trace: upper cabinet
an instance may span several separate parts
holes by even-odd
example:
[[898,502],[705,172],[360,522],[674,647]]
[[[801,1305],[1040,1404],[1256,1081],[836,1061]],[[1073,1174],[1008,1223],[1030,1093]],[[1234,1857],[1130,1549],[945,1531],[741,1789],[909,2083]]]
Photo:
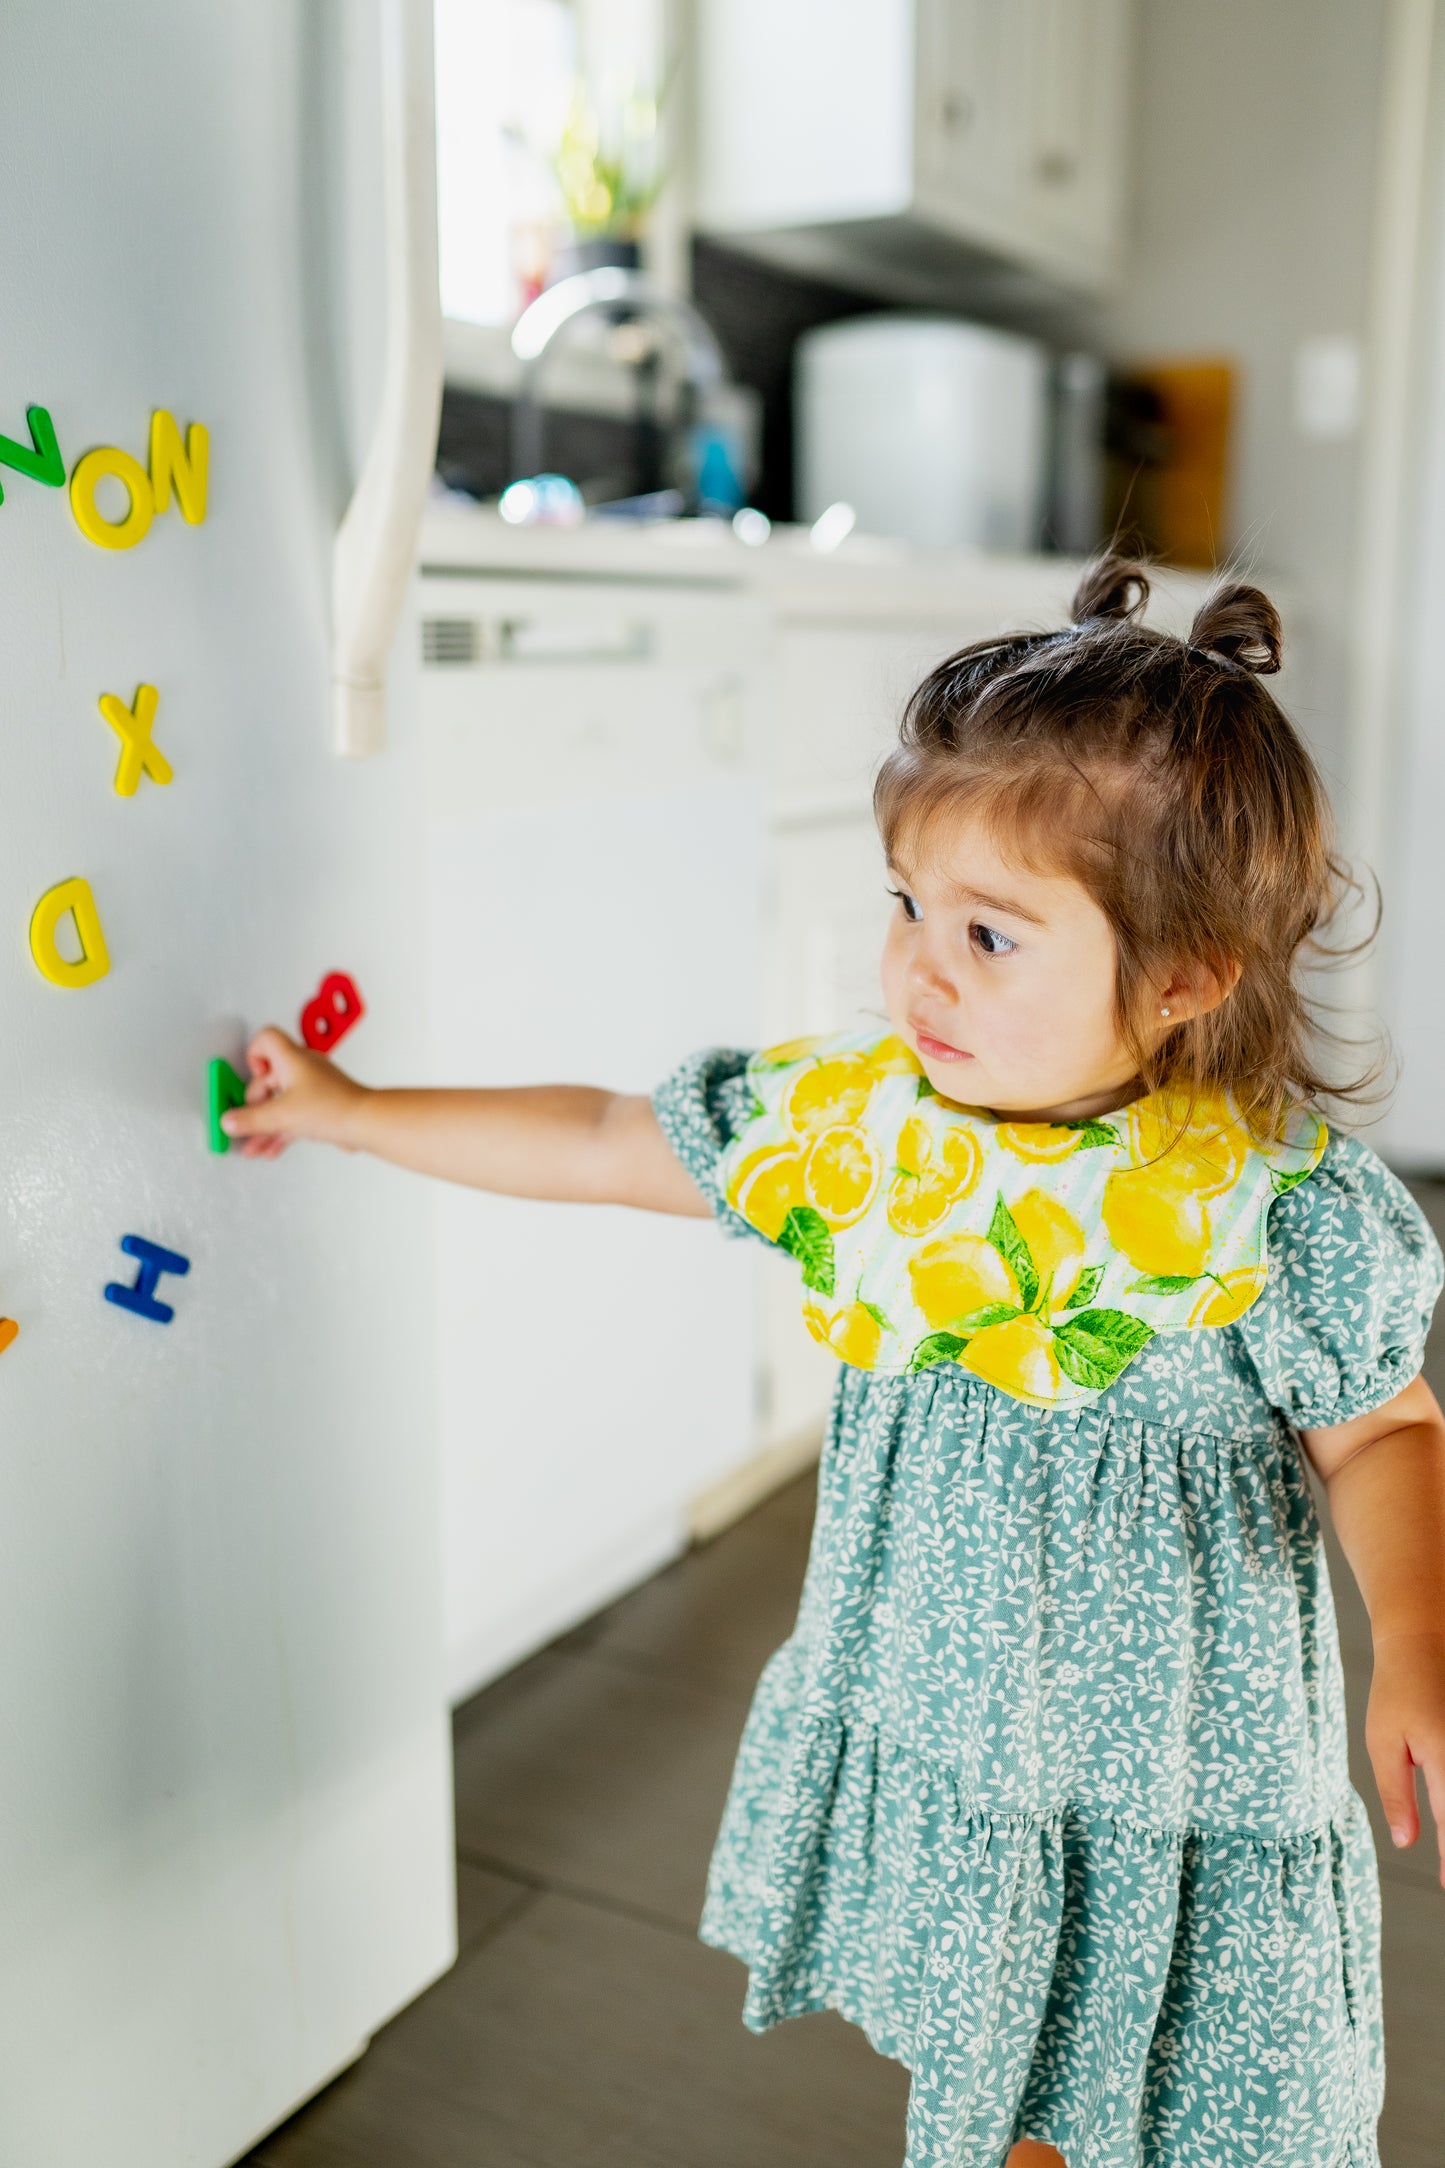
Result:
[[1123,251],[1132,0],[698,0],[699,224],[704,230],[803,269],[919,296],[946,290],[983,261],[1024,269],[1075,290],[1102,291],[1118,277]]

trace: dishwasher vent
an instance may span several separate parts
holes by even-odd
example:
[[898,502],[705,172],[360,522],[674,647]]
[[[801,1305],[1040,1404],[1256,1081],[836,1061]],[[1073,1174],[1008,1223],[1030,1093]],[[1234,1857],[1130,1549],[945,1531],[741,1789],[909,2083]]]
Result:
[[428,616],[422,620],[422,657],[425,668],[475,664],[481,657],[481,625],[475,618]]

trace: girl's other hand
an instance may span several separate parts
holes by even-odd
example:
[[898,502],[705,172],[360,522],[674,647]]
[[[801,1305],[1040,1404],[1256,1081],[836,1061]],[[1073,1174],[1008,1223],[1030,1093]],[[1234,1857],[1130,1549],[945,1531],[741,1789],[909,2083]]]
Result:
[[221,1127],[236,1140],[245,1156],[277,1159],[292,1141],[307,1140],[348,1146],[348,1126],[366,1090],[337,1067],[331,1057],[307,1050],[275,1026],[267,1026],[256,1034],[246,1050],[251,1076],[246,1093],[246,1105],[222,1115]]
[[1376,1643],[1373,1675],[1366,1720],[1366,1741],[1385,1813],[1396,1845],[1413,1845],[1421,1829],[1414,1770],[1422,1769],[1440,1855],[1441,1879],[1445,1884],[1445,1633],[1390,1633]]

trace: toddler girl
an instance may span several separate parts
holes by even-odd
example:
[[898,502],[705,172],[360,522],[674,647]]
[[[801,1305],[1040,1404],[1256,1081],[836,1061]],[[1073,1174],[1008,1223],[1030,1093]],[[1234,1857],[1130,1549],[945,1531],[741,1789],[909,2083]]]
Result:
[[1349,1782],[1338,1634],[1304,1458],[1318,1471],[1370,1613],[1376,1650],[1366,1738],[1394,1841],[1416,1840],[1415,1765],[1445,1825],[1445,1423],[1419,1369],[1442,1257],[1409,1194],[1364,1143],[1326,1126],[1298,965],[1339,884],[1316,768],[1264,684],[1279,659],[1279,620],[1258,590],[1231,585],[1205,602],[1186,643],[1143,626],[1144,572],[1108,559],[1083,580],[1070,629],[983,642],[947,659],[916,691],[875,793],[896,901],[882,963],[887,1023],[747,1055],[711,1049],[688,1060],[649,1100],[567,1085],[496,1091],[367,1091],[271,1029],[252,1044],[249,1105],[226,1120],[254,1156],[317,1138],[490,1190],[716,1216],[795,1258],[808,1327],[841,1358],[799,1620],[758,1683],[713,1859],[700,1934],[751,1968],[743,2021],[759,2032],[798,2012],[833,2006],[912,2072],[906,2167],[1374,2168],[1383,2081],[1376,1864],[1364,1804]]

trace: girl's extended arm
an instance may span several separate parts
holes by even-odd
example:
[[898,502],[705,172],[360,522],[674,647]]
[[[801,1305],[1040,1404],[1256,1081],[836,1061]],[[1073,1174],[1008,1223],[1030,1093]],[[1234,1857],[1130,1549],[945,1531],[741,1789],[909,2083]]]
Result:
[[306,1139],[364,1151],[411,1170],[492,1191],[544,1199],[623,1204],[669,1213],[706,1217],[710,1207],[666,1140],[648,1099],[569,1084],[500,1089],[368,1089],[346,1075],[330,1058],[302,1048],[273,1026],[258,1032],[247,1051],[252,1074],[246,1106],[223,1117],[223,1125],[249,1157],[276,1157],[292,1142]]
[[1441,1855],[1441,1880],[1445,1883],[1445,1416],[1421,1376],[1381,1408],[1348,1424],[1301,1433],[1305,1449],[1326,1485],[1334,1525],[1369,1612],[1374,1648],[1374,1668],[1366,1721],[1366,1741],[1386,1817],[1397,1845],[1411,1845],[1420,1831],[1413,1767],[1423,1769]]

